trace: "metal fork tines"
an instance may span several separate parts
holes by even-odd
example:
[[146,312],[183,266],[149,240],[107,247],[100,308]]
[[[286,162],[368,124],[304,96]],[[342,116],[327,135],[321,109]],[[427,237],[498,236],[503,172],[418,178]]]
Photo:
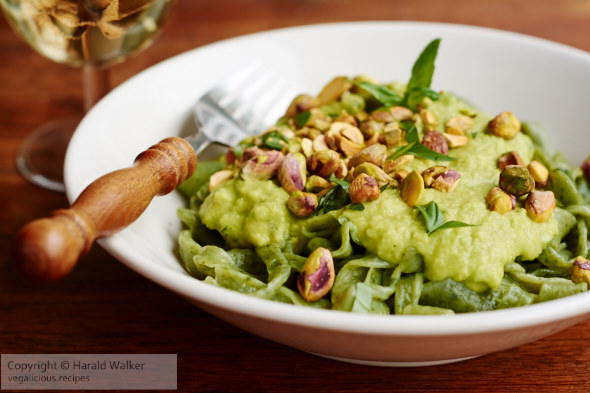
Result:
[[194,114],[199,130],[198,136],[187,139],[199,153],[209,143],[214,141],[229,146],[235,145],[247,136],[261,133],[283,115],[295,93],[295,89],[288,83],[287,78],[276,69],[271,68],[261,62],[255,62],[240,69],[201,97],[194,106]]

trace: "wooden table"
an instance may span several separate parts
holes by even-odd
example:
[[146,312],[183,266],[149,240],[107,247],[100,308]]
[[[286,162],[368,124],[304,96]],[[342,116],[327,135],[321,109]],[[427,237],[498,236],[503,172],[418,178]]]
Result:
[[[313,391],[365,392],[374,391],[420,392],[590,392],[590,320],[545,339],[517,348],[459,363],[433,367],[404,369],[369,367],[340,363],[310,355],[251,335],[213,317],[131,271],[96,245],[73,273],[61,281],[43,285],[29,283],[13,271],[8,252],[12,235],[28,221],[67,205],[65,195],[41,189],[25,181],[15,170],[14,155],[26,134],[47,121],[82,110],[81,77],[79,70],[52,63],[34,52],[13,34],[4,19],[0,20],[0,248],[0,353],[178,353],[178,390],[183,392],[262,391]],[[420,20],[472,24],[510,30],[546,38],[590,51],[590,2],[586,0],[420,0],[316,0],[198,0],[179,0],[163,34],[152,47],[112,69],[112,84],[116,85],[149,66],[178,53],[228,37],[280,27],[323,22],[361,20]]]

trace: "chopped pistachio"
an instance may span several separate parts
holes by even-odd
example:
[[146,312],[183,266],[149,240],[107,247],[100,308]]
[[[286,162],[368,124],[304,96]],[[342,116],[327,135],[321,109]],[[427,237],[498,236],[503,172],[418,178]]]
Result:
[[305,191],[314,193],[318,193],[324,190],[331,188],[332,184],[328,180],[316,175],[310,175],[307,180],[305,187]]
[[306,301],[310,302],[319,300],[329,292],[334,284],[335,276],[334,264],[332,256],[329,250],[322,247],[317,247],[310,255],[306,261],[297,280],[297,286],[300,294]]
[[325,178],[330,178],[328,177],[341,167],[341,160],[339,155],[336,151],[327,149],[329,150],[324,150],[313,153],[307,160],[307,166],[310,173],[318,175]]
[[488,192],[486,199],[487,204],[490,211],[494,211],[498,213],[503,214],[510,211],[515,209],[516,203],[516,198],[512,195],[508,194],[498,187],[494,187]]
[[535,186],[541,188],[545,187],[547,185],[549,177],[549,172],[547,168],[543,164],[536,160],[532,160],[527,167],[529,172],[535,181]]
[[453,169],[449,169],[440,175],[435,178],[431,185],[431,187],[439,191],[444,192],[451,192],[457,185],[461,177],[459,173]]
[[401,106],[394,106],[389,108],[390,112],[396,121],[404,121],[409,120],[413,117],[414,113],[408,108]]
[[535,190],[530,192],[525,201],[524,205],[528,215],[534,222],[542,223],[550,219],[556,206],[556,201],[552,191],[539,191]]
[[312,96],[308,94],[302,94],[295,97],[288,108],[285,115],[287,117],[292,118],[304,112],[310,111],[313,108],[319,106],[319,102],[317,98]]
[[353,176],[357,176],[362,173],[364,173],[375,178],[380,187],[390,183],[394,179],[385,172],[385,171],[376,165],[370,162],[366,162],[355,167],[351,173]]
[[496,136],[501,137],[505,139],[510,139],[514,138],[521,128],[521,124],[517,117],[513,113],[509,111],[504,111],[491,120],[488,125],[488,129],[490,133]]
[[468,137],[464,135],[459,135],[447,133],[445,133],[444,136],[447,142],[449,147],[452,148],[460,147],[466,145],[468,142]]
[[424,126],[428,129],[433,129],[437,124],[437,120],[433,114],[429,110],[425,109],[421,109],[419,113],[422,119]]
[[384,145],[378,144],[373,144],[366,147],[361,150],[356,154],[352,156],[348,162],[348,167],[352,168],[361,164],[365,162],[370,162],[378,166],[382,166],[387,156],[387,149]]
[[227,181],[233,176],[235,172],[234,170],[225,169],[216,172],[211,175],[209,179],[209,191],[211,191],[215,188]]
[[414,155],[410,154],[406,154],[399,157],[395,159],[385,161],[384,165],[383,163],[383,168],[386,173],[390,173],[395,171],[395,170],[400,168],[404,165],[410,162],[414,159]]
[[380,195],[380,190],[379,185],[375,178],[365,173],[361,173],[356,176],[350,184],[349,189],[349,193],[352,203],[362,203],[368,201],[372,201],[378,199]]
[[344,92],[350,89],[353,85],[351,81],[346,76],[340,76],[333,79],[327,84],[324,87],[317,97],[320,106],[331,102],[336,101],[341,97]]
[[517,197],[527,194],[534,189],[535,183],[527,168],[519,165],[508,165],[500,172],[499,187],[504,191]]
[[246,179],[269,180],[276,176],[284,157],[281,152],[274,150],[270,150],[249,159],[242,167],[242,177]]
[[292,193],[287,201],[287,208],[296,216],[302,218],[310,216],[314,212],[316,208],[318,203],[318,199],[315,194],[301,191],[296,191]]
[[574,262],[570,270],[570,277],[573,282],[577,284],[584,282],[590,286],[590,260],[587,259],[581,256],[577,256],[574,260]]
[[430,187],[436,178],[441,175],[449,169],[446,166],[436,165],[426,169],[422,172],[422,176],[424,180],[424,183],[426,187]]
[[445,124],[445,132],[449,134],[456,135],[464,135],[467,130],[472,127],[473,121],[471,117],[463,115],[459,115],[448,120]]
[[306,160],[302,153],[290,153],[286,155],[281,164],[278,171],[278,178],[281,185],[288,193],[292,193],[295,191],[300,191],[304,189],[306,180]]
[[500,170],[502,170],[509,165],[513,165],[526,166],[524,161],[518,152],[514,151],[510,151],[501,155],[497,160],[497,165]]
[[421,143],[428,148],[433,151],[442,154],[447,154],[449,149],[447,141],[441,133],[437,131],[427,131],[424,135],[422,139]]
[[590,156],[582,163],[581,167],[583,174],[587,182],[590,182]]
[[422,176],[418,172],[414,170],[407,175],[402,182],[400,193],[401,198],[408,206],[412,207],[416,206],[419,202],[421,198],[424,191],[424,182]]

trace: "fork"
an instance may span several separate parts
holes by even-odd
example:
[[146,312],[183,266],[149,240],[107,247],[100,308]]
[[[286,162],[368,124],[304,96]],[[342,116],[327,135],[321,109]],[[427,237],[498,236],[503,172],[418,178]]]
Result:
[[36,281],[51,281],[59,279],[71,271],[81,256],[87,253],[96,239],[114,234],[134,222],[145,210],[155,196],[168,194],[191,176],[197,166],[197,155],[213,142],[227,146],[235,145],[243,138],[261,131],[279,117],[286,108],[293,90],[271,70],[260,62],[255,62],[235,73],[202,96],[194,105],[193,112],[198,129],[197,133],[186,138],[172,137],[163,140],[138,155],[133,166],[106,174],[93,182],[82,192],[70,208],[55,210],[49,217],[35,220],[24,226],[16,236],[12,250],[14,266],[24,275]]

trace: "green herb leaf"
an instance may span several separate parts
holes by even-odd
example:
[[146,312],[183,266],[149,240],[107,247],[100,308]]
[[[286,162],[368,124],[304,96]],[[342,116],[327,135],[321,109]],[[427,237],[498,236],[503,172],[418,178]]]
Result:
[[329,180],[337,184],[341,187],[347,192],[349,191],[349,187],[350,183],[347,181],[346,180],[337,178],[334,174],[331,174]]
[[361,203],[353,203],[355,204],[351,204],[347,207],[351,210],[360,211],[365,210],[365,206]]
[[319,199],[317,208],[315,210],[312,216],[317,216],[325,214],[333,210],[337,210],[351,203],[348,192],[342,188],[343,187],[337,184]]
[[469,224],[458,221],[451,221],[445,222],[443,214],[436,202],[432,201],[427,204],[416,206],[416,207],[424,218],[427,233],[429,235],[438,230],[452,228],[465,227],[474,225]]
[[382,104],[387,107],[391,106],[400,105],[403,103],[404,99],[398,94],[392,90],[383,85],[379,85],[364,81],[359,82],[353,82],[358,86],[366,90],[372,95]]
[[282,149],[288,141],[287,137],[278,131],[274,130],[265,134],[261,137],[264,146],[270,149],[277,150],[282,150]]
[[303,112],[297,116],[296,116],[295,120],[299,127],[301,128],[305,126],[309,120],[311,116],[311,112],[310,111],[307,111]]
[[455,161],[456,159],[452,157],[439,153],[435,152],[418,142],[413,142],[403,146],[398,147],[394,153],[387,158],[387,160],[393,160],[402,156],[403,155],[411,154],[418,157],[434,161]]
[[411,123],[406,130],[406,134],[405,138],[408,143],[419,143],[419,137],[417,129],[414,123]]
[[245,149],[249,147],[255,146],[254,143],[250,142],[240,142],[239,144],[234,147],[234,155],[235,153],[236,157],[241,158],[244,150]]
[[429,43],[422,52],[414,64],[410,80],[408,83],[404,101],[410,109],[415,110],[418,104],[426,97],[425,92],[429,94],[430,87],[435,66],[435,60],[437,56],[438,49],[440,42],[440,38],[437,38]]

